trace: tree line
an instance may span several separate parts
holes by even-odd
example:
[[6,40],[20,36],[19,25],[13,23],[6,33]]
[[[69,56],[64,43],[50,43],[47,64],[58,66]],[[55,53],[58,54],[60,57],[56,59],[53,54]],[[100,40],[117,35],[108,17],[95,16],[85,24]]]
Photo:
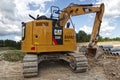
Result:
[[[9,39],[5,40],[0,40],[0,47],[12,47],[16,49],[21,49],[21,41],[17,42],[13,40],[7,40]],[[86,33],[83,31],[78,31],[80,32],[76,33],[76,41],[79,42],[89,42],[91,35]],[[112,39],[108,37],[102,38],[104,37],[99,36],[98,41],[120,41],[120,37],[112,38]]]
[[5,40],[0,40],[0,47],[11,47],[15,49],[21,49],[21,42],[19,42],[21,41],[17,42],[13,40],[7,40],[9,39]]
[[[92,34],[88,34],[81,30],[77,33],[76,34],[76,41],[79,42],[89,42],[91,35]],[[103,38],[102,36],[99,36],[98,41],[102,42],[105,41],[120,41],[120,37],[112,38],[107,37]]]

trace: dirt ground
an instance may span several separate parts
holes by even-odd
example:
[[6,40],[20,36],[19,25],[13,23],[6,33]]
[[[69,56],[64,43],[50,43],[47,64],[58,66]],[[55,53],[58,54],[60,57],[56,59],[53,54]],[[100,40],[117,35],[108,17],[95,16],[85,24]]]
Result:
[[103,67],[106,75],[109,80],[120,80],[120,59],[117,60],[105,61],[108,62],[104,64],[104,67]]
[[0,80],[119,80],[120,78],[120,60],[105,60],[98,62],[90,61],[89,63],[90,67],[89,65],[89,70],[87,72],[83,73],[73,73],[66,64],[61,62],[62,61],[55,61],[57,62],[52,61],[48,61],[44,62],[39,65],[40,69],[39,70],[39,75],[38,77],[28,78],[24,78],[22,74],[22,62],[14,62],[0,61]]
[[10,62],[2,60],[1,62],[0,60],[0,80],[24,80],[22,76],[23,76],[22,73],[22,63],[20,62]]
[[39,65],[39,75],[38,77],[28,78],[24,78],[22,73],[23,73],[22,67],[22,65],[23,67],[22,62],[18,61],[20,62],[10,62],[2,60],[0,62],[0,80],[120,80],[120,59],[104,59],[101,61],[96,62],[93,60],[89,59],[89,68],[87,72],[83,73],[73,73],[69,68],[67,64],[60,61],[47,61],[40,64]]
[[105,60],[97,62],[95,62],[92,60],[91,59],[89,63],[90,67],[89,65],[89,70],[87,72],[83,73],[73,73],[69,68],[66,63],[63,63],[59,61],[53,62],[55,61],[48,61],[44,62],[39,65],[40,66],[39,73],[38,77],[28,78],[24,78],[22,74],[22,62],[14,62],[0,61],[0,80],[120,80],[120,60]]
[[55,61],[57,62],[52,61],[48,61],[44,62],[39,65],[40,69],[39,70],[39,75],[38,77],[30,78],[23,78],[22,71],[22,62],[14,62],[0,61],[0,80],[109,80],[106,77],[106,76],[103,69],[104,69],[102,65],[94,65],[92,62],[91,64],[88,71],[84,73],[73,73],[66,64],[61,62],[62,61]]

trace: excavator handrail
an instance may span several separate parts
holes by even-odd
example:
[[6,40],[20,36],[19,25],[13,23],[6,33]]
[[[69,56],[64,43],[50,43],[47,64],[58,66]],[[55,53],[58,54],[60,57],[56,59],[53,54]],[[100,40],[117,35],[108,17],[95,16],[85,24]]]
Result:
[[[60,9],[58,6],[51,6],[50,10],[51,12],[51,17],[50,15],[51,20],[53,17],[53,13],[56,11],[58,11],[59,13]],[[53,10],[53,8],[59,9],[57,10]]]

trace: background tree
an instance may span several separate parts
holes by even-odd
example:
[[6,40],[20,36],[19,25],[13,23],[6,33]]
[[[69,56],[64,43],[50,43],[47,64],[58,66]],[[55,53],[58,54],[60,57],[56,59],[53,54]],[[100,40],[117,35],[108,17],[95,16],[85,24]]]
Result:
[[[76,41],[79,42],[89,42],[91,35],[92,34],[88,34],[81,30],[77,33],[76,34]],[[102,36],[99,36],[98,41],[102,41],[100,42],[105,41],[120,41],[120,37],[112,38],[107,37],[103,38]]]
[[12,40],[7,40],[9,39],[5,40],[0,40],[0,47],[11,47],[17,49],[21,49],[21,41],[17,42]]
[[85,32],[81,30],[76,34],[77,42],[88,42],[90,38],[90,34],[85,33]]

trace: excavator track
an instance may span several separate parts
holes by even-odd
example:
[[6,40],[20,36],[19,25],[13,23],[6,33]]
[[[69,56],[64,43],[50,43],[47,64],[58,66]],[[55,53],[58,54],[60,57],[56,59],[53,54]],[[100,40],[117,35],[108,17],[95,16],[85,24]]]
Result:
[[23,73],[24,77],[33,77],[38,75],[38,59],[37,55],[30,54],[26,54],[23,60]]
[[70,68],[71,68],[73,72],[78,73],[86,72],[88,69],[88,63],[87,59],[85,55],[81,54],[80,54],[73,53],[69,55],[73,57],[73,58],[70,62]]

